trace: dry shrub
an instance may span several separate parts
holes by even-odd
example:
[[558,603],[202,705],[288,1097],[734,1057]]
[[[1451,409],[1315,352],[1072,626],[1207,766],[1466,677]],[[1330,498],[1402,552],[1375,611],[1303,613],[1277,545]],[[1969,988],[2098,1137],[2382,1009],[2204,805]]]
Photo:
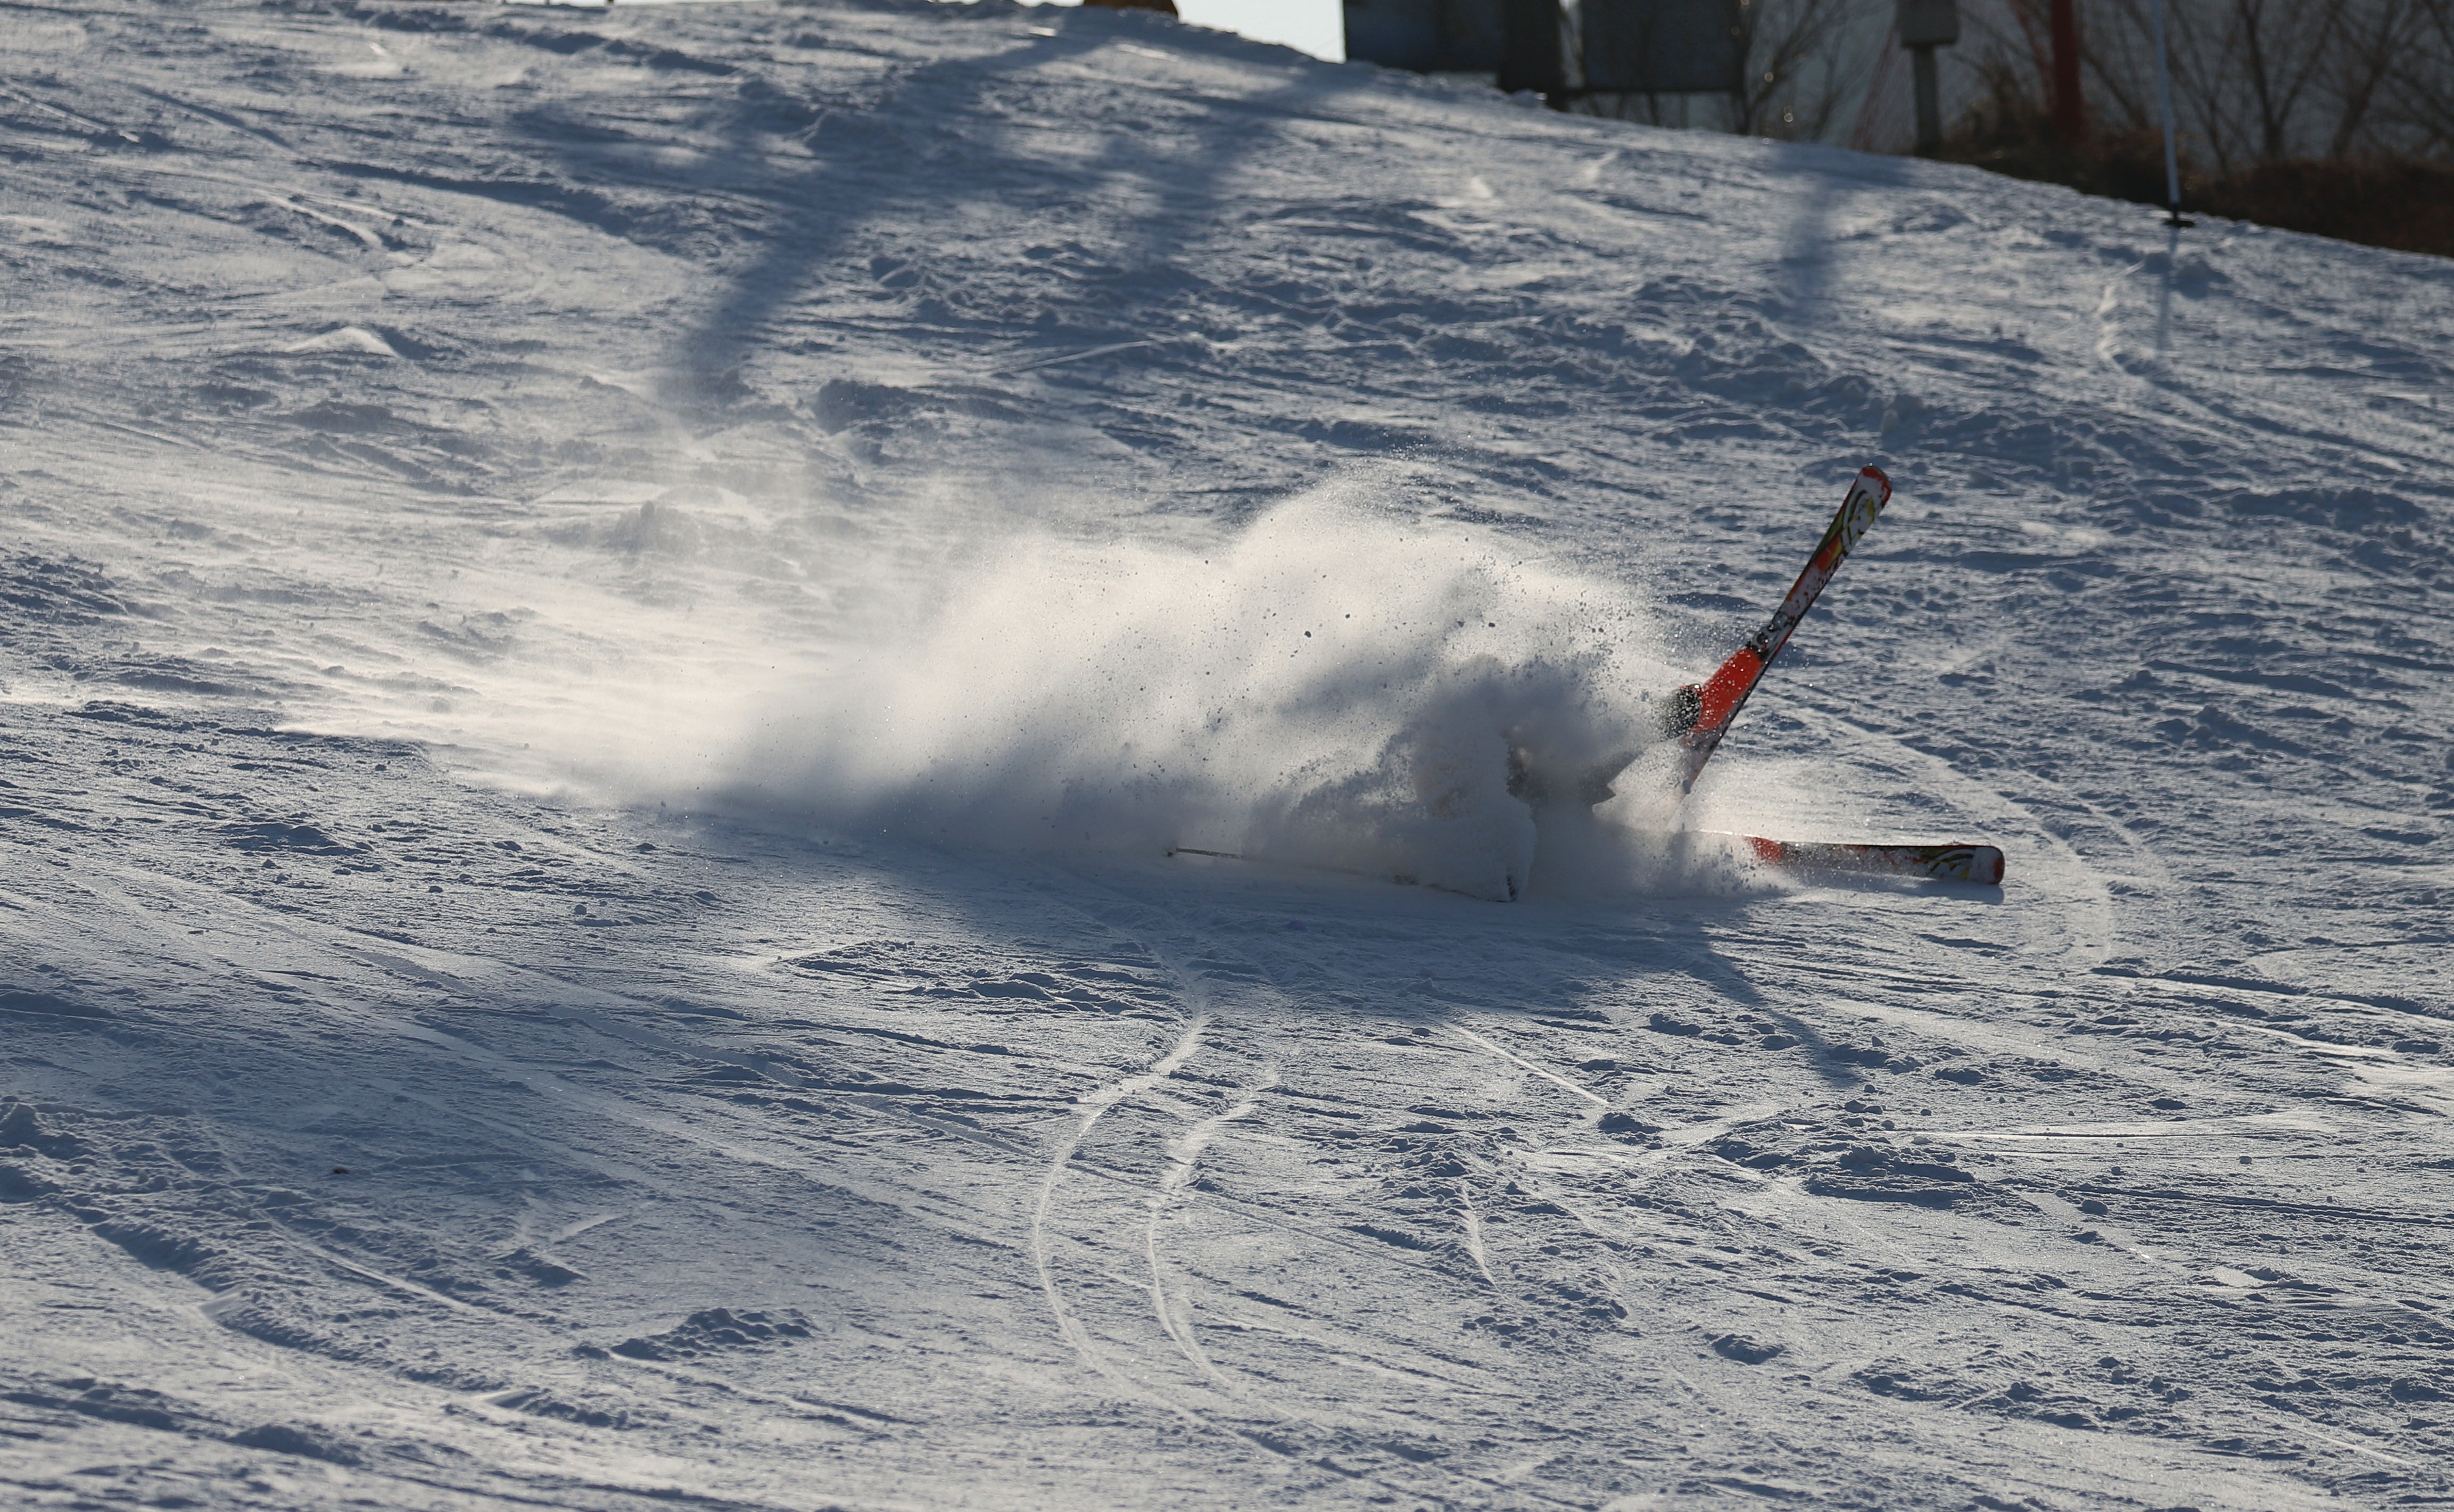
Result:
[[2206,185],[2194,203],[2210,213],[2401,251],[2454,256],[2454,169],[2419,161],[2343,162],[2304,159],[2265,165]]
[[[2443,21],[2454,41],[2454,0],[2318,0],[2297,11],[2269,0],[2198,0],[2174,6],[2183,209],[2402,251],[2454,256],[2454,163],[2446,132],[2426,127],[2427,111],[2444,91],[2451,48],[2430,49],[2423,22]],[[2098,0],[2088,7],[2089,116],[2101,129],[2075,146],[2056,141],[2046,105],[2040,49],[2016,45],[2023,31],[2004,28],[2006,41],[1971,59],[1981,88],[1947,136],[1943,156],[2022,178],[2065,184],[2088,193],[2162,206],[2167,192],[2162,142],[2152,104],[2152,50],[2143,52],[2136,15],[2144,0]],[[2268,11],[2270,24],[2289,15],[2295,38],[2319,51],[2293,59],[2289,73],[2249,44],[2258,36],[2243,21]],[[2041,0],[2010,0],[2015,17],[2042,8]]]
[[[2454,169],[2424,161],[2292,159],[2261,165],[2223,176],[2206,175],[2185,157],[2182,171],[2183,210],[2401,251],[2454,257]],[[2152,205],[2165,203],[2166,182],[2161,136],[2149,131],[2093,136],[2075,150],[2058,145],[2042,111],[2029,120],[1964,120],[1946,141],[1944,157],[2022,178],[2067,185],[2083,192]]]

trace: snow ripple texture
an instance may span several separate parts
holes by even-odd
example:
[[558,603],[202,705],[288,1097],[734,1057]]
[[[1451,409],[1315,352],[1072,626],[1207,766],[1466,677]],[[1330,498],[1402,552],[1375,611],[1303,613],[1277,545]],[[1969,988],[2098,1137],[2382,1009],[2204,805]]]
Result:
[[[0,1499],[17,1506],[755,1507],[2389,1507],[2454,1498],[2454,1061],[2449,1061],[2454,267],[2221,222],[2172,234],[2145,212],[1953,168],[1551,116],[1471,88],[1318,62],[1142,13],[824,0],[580,10],[396,0],[133,1],[3,14],[0,413]],[[1864,461],[1899,494],[1741,718],[1685,812],[1694,826],[1804,838],[1993,840],[2011,857],[2000,891],[1771,878],[1640,841],[1648,770],[1594,827],[1539,831],[1503,792],[1500,731],[1593,747],[1754,629]],[[1163,857],[1169,844],[1271,854],[1311,869]]]

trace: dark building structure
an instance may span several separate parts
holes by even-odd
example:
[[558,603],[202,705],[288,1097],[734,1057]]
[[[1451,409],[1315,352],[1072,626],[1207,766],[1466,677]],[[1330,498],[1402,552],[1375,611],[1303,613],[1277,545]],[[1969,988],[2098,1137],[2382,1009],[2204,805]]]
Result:
[[1344,0],[1343,14],[1347,57],[1418,71],[1492,73],[1503,90],[1536,90],[1559,101],[1579,93],[1735,92],[1740,88],[1748,36],[1739,0],[1582,0],[1571,17],[1556,0]]

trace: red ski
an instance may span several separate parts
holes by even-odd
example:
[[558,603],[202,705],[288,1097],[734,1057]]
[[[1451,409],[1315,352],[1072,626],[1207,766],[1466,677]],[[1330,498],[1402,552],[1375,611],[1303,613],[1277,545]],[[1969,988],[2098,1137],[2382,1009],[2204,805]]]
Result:
[[1870,464],[1860,471],[1810,559],[1770,619],[1702,684],[1679,689],[1664,722],[1665,733],[1678,738],[1684,749],[1680,789],[1688,792],[1747,699],[1814,602],[1889,500],[1892,490],[1887,474]]
[[[1881,469],[1870,464],[1860,471],[1806,565],[1768,621],[1702,683],[1680,688],[1670,697],[1660,722],[1660,734],[1680,743],[1680,792],[1687,794],[1729,730],[1736,716],[1815,601],[1891,498],[1891,482]],[[1913,845],[1789,841],[1726,835],[1764,864],[1799,871],[1904,876],[1999,886],[2004,874],[2004,855],[1996,847],[1979,844]],[[1512,751],[1511,792],[1538,807],[1561,789],[1526,753]],[[1579,800],[1595,805],[1612,796],[1612,783],[1639,754],[1632,751],[1615,756],[1588,772],[1569,789]]]
[[[1682,686],[1670,694],[1659,723],[1659,734],[1682,745],[1680,792],[1686,795],[1726,733],[1732,721],[1810,608],[1891,497],[1890,480],[1878,467],[1862,467],[1804,568],[1769,620],[1701,684]],[[1641,746],[1619,752],[1581,773],[1560,773],[1534,752],[1511,748],[1509,791],[1536,808],[1564,795],[1591,807],[1612,797],[1615,779],[1643,753]]]

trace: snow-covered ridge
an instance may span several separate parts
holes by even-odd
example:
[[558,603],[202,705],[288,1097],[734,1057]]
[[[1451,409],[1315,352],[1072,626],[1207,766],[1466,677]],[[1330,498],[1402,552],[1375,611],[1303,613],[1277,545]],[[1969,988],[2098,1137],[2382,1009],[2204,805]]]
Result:
[[[1955,168],[1592,122],[1122,12],[754,3],[574,12],[445,4],[22,8],[5,15],[6,476],[0,479],[0,1264],[10,1494],[37,1505],[99,1492],[221,1505],[1198,1504],[1684,1505],[1738,1496],[1895,1506],[2378,1504],[2446,1492],[2447,846],[2454,272],[2430,261],[2217,224],[2174,239],[2145,212]],[[1804,837],[1991,838],[2012,856],[1999,895],[1653,873],[1499,907],[1451,895],[1157,855],[1236,795],[1325,793],[1514,675],[1605,715],[1710,665],[1779,595],[1857,465],[1873,459],[1899,495],[1747,711],[1687,813],[1701,827]],[[1116,820],[1085,846],[1030,825],[1071,800]],[[1143,777],[1207,757],[1241,775],[1190,793]],[[1218,743],[1196,685],[1235,674]]]

